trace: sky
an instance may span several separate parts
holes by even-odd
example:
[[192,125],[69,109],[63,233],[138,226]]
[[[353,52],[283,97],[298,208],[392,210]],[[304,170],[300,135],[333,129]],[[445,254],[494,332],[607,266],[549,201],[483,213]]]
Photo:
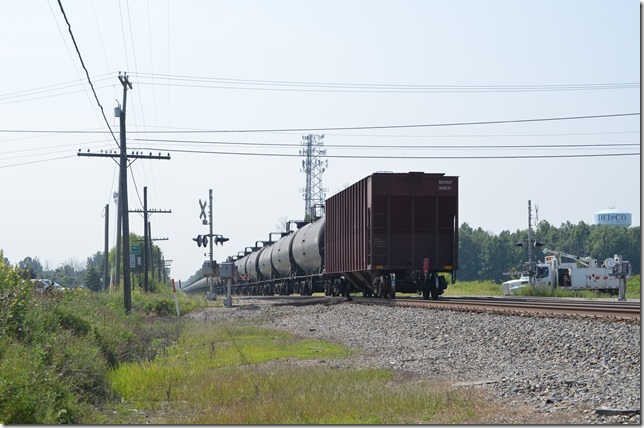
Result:
[[[459,221],[495,234],[528,228],[528,200],[533,208],[532,217],[558,227],[564,222],[592,224],[593,213],[612,207],[632,214],[633,226],[641,225],[641,151],[640,92],[641,60],[640,3],[632,0],[545,0],[534,2],[503,0],[319,0],[305,1],[273,0],[60,0],[82,59],[77,52],[58,0],[34,0],[7,3],[0,17],[0,175],[2,194],[0,213],[0,248],[13,265],[30,256],[51,269],[67,263],[84,265],[88,257],[104,249],[104,206],[110,205],[109,246],[116,245],[116,207],[113,195],[118,189],[118,165],[111,157],[78,157],[78,151],[98,153],[117,150],[119,123],[113,109],[124,101],[119,74],[126,71],[132,84],[126,103],[127,151],[170,154],[171,160],[136,159],[128,169],[129,209],[142,209],[143,189],[147,186],[148,208],[173,211],[150,215],[152,235],[170,263],[172,279],[188,280],[208,258],[192,239],[209,231],[200,221],[201,204],[213,190],[213,231],[230,239],[214,250],[214,258],[220,262],[278,231],[280,220],[304,218],[302,136],[324,134],[325,166],[322,182],[327,198],[376,171],[425,171],[459,177]],[[130,213],[130,231],[143,235],[143,215]]]

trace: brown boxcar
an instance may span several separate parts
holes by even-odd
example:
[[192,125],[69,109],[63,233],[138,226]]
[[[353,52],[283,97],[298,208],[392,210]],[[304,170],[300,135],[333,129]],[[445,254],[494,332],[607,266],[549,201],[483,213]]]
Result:
[[325,251],[325,274],[330,275],[341,275],[367,295],[375,294],[384,297],[393,297],[396,291],[407,292],[422,291],[426,299],[430,293],[434,299],[448,286],[445,278],[437,274],[448,272],[454,274],[458,267],[458,177],[446,176],[442,173],[409,172],[405,173],[375,173],[361,180],[326,200]]

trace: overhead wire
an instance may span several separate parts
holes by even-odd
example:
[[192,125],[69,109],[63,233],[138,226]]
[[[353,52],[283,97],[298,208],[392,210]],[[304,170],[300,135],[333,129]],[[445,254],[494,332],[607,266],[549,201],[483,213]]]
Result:
[[[84,86],[84,81],[79,74],[79,79],[77,80],[55,84],[47,85],[30,89],[23,90],[1,94],[0,95],[0,100],[15,98],[26,96],[36,95],[42,93],[71,88],[78,86]],[[94,76],[93,81],[98,82],[103,81],[108,79],[107,74]],[[68,93],[74,93],[78,91],[76,91]],[[66,93],[64,93],[59,95],[65,95]]]
[[[365,159],[494,159],[559,158],[598,157],[633,156],[640,156],[639,152],[635,153],[618,153],[596,154],[571,154],[567,155],[563,154],[535,155],[498,155],[474,156],[470,155],[460,156],[425,156],[411,155],[407,156],[393,155],[342,155],[324,154],[325,158]],[[229,152],[198,150],[176,149],[146,147],[139,150],[145,150],[160,151],[176,153],[210,154],[215,155],[251,156],[268,157],[301,157],[301,154],[283,153],[260,153],[238,152]]]
[[[413,84],[381,84],[314,82],[268,80],[246,79],[238,79],[198,76],[174,75],[167,74],[166,78],[173,81],[203,84],[171,84],[177,87],[189,87],[219,89],[230,89],[276,91],[321,92],[367,92],[418,93],[465,92],[469,93],[480,92],[527,92],[560,91],[635,89],[639,88],[639,82],[620,82],[598,83],[568,84],[499,85],[435,85]],[[154,79],[159,75],[151,73],[138,73],[137,76],[142,79],[152,79],[151,84],[141,79],[140,84],[145,85],[155,85]]]
[[[130,40],[132,51],[132,55],[134,62],[134,73],[138,72],[138,65],[135,45],[133,35],[131,17],[129,6],[129,2],[126,1],[127,15],[128,26],[130,35]],[[142,125],[145,134],[146,127],[145,114],[144,115],[145,110],[143,107],[140,91],[137,91],[135,97],[139,101],[139,105],[141,110],[142,121]],[[143,176],[144,181],[148,182],[146,170],[145,163],[141,164],[141,169]],[[137,109],[132,109],[133,116],[135,127],[138,121],[137,116]],[[136,186],[136,182],[134,182],[138,197],[141,204],[141,208],[143,207],[143,203],[140,196],[138,192],[138,187]],[[131,172],[132,177],[134,181],[134,175],[132,171]]]
[[64,10],[61,0],[57,0],[60,7],[62,13],[67,24],[70,35],[82,66],[86,74],[86,76],[97,103],[100,108],[101,113],[108,128],[117,146],[120,150],[120,145],[116,138],[106,117],[104,111],[103,107],[100,102],[97,95],[93,84],[88,71],[85,65],[71,28],[71,25]]
[[433,127],[464,126],[500,124],[521,123],[542,122],[571,120],[577,120],[634,116],[640,116],[638,111],[633,113],[624,113],[593,115],[555,117],[547,117],[527,119],[519,119],[497,120],[485,121],[453,122],[426,124],[386,125],[364,126],[326,127],[292,128],[255,129],[221,130],[199,131],[201,133],[243,133],[266,132],[284,132],[288,131],[293,132],[322,131],[347,130],[386,129],[428,128]]
[[[148,41],[150,65],[151,72],[154,73],[154,66],[152,36],[152,31],[151,26],[152,26],[150,10],[150,0],[147,0],[146,4],[148,35]],[[154,124],[154,128],[156,128],[158,118],[157,115],[157,101],[156,96],[157,88],[155,85],[152,89],[152,113]],[[156,206],[161,206],[158,197],[159,192],[155,191],[154,195]],[[152,170],[153,182],[159,182],[155,179],[155,169],[153,166]],[[160,168],[156,170],[159,176],[163,176],[160,172]],[[147,132],[148,126],[143,129],[147,137]],[[168,191],[169,191],[167,186],[160,186]],[[144,119],[144,123],[147,125],[147,123]]]
[[[233,129],[211,130],[201,129],[197,130],[155,131],[141,131],[131,130],[127,132],[131,134],[153,132],[156,134],[169,133],[191,134],[208,133],[264,133],[293,132],[322,131],[352,130],[385,129],[427,128],[436,127],[467,126],[518,123],[544,122],[555,121],[623,117],[640,116],[639,112],[623,113],[577,116],[548,117],[536,118],[482,121],[460,122],[450,122],[423,124],[385,125],[361,126],[329,127],[276,128],[254,129]],[[0,133],[85,133],[89,134],[105,132],[104,131],[78,130],[37,130],[15,129],[0,129]],[[592,135],[596,133],[573,133],[571,134],[536,134],[539,135]],[[625,133],[636,133],[640,131],[623,131]],[[522,136],[527,134],[512,135],[508,134],[507,136]],[[498,134],[483,136],[504,136]],[[622,131],[618,131],[614,133],[620,133]]]
[[[94,6],[94,0],[91,0],[90,3],[92,8],[92,12],[94,17],[95,25],[98,33],[101,46],[106,65],[108,70],[112,69],[110,65],[109,59],[105,48],[105,44],[102,35],[100,23],[97,17],[96,12]],[[114,96],[116,99],[118,96],[115,86],[112,85]]]
[[[543,148],[586,148],[595,147],[599,148],[608,147],[631,146],[640,146],[640,143],[595,143],[573,144],[563,144],[503,145],[488,145],[484,144],[480,145],[400,145],[390,144],[386,145],[368,144],[329,144],[325,143],[324,148],[340,148],[391,149],[488,149]],[[300,147],[302,144],[294,143],[280,143],[246,142],[216,141],[152,139],[135,138],[134,141],[162,142],[167,143],[183,143],[199,145],[203,144],[210,145],[224,145],[235,146],[280,148]]]

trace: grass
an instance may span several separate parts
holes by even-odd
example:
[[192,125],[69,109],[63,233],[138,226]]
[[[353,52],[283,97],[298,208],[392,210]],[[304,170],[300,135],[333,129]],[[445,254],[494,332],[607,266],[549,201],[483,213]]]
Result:
[[[442,296],[501,296],[503,293],[501,284],[497,284],[492,281],[458,281],[454,284],[450,284]],[[563,290],[559,288],[543,287],[534,288],[529,286],[520,289],[518,295],[523,296],[556,297],[566,297],[590,299],[603,298],[611,297],[609,295],[590,290]],[[631,279],[627,280],[625,296],[627,300],[640,299],[641,294],[640,281],[640,275],[634,275]]]
[[[30,281],[22,281],[14,269],[6,265],[0,256],[0,424],[43,424],[76,423],[91,424],[101,421],[101,415],[95,409],[114,398],[109,374],[112,369],[128,361],[146,361],[154,358],[158,352],[175,341],[179,335],[177,319],[170,287],[160,287],[157,293],[144,294],[135,290],[133,294],[133,310],[131,315],[125,315],[122,293],[94,293],[84,289],[37,293]],[[182,313],[207,305],[200,299],[183,296],[179,300]],[[172,303],[174,317],[165,309],[169,305],[163,301]]]
[[[378,369],[331,368],[325,361],[341,361],[352,353],[343,346],[248,325],[224,323],[212,324],[177,317],[171,288],[160,286],[154,294],[133,290],[131,315],[125,315],[122,293],[93,293],[83,289],[39,294],[4,264],[0,257],[0,424],[199,423],[245,424],[274,423],[301,423],[350,424],[467,422],[480,420],[476,409],[488,404],[470,392],[452,391],[446,386]],[[181,314],[213,304],[204,299],[179,293],[178,298]]]
[[[419,375],[413,376],[385,370],[343,368],[342,360],[351,356],[351,352],[341,345],[303,338],[238,322],[211,324],[177,317],[172,288],[160,285],[153,294],[132,290],[132,314],[125,315],[122,293],[93,293],[83,289],[49,293],[36,293],[29,282],[25,282],[0,258],[0,424],[193,423],[224,424],[333,424],[482,423],[493,420],[498,411],[481,393],[471,389],[452,390],[449,386]],[[500,286],[491,282],[459,283],[449,286],[446,295],[500,295]],[[177,293],[181,315],[208,306],[221,306],[221,302],[208,302],[203,298]],[[639,275],[628,282],[627,298],[639,297],[640,279]]]
[[[462,392],[450,391],[445,386],[413,378],[404,379],[391,371],[376,369],[354,369],[332,368],[319,362],[328,359],[342,359],[351,353],[341,345],[296,337],[284,332],[258,328],[251,325],[241,326],[204,324],[198,321],[186,321],[180,340],[163,355],[150,362],[125,364],[112,372],[111,379],[114,389],[128,405],[153,416],[146,422],[178,424],[391,424],[452,422],[459,423],[476,420],[476,407],[482,403]],[[136,423],[126,412],[121,412],[121,422]],[[304,366],[293,364],[293,360],[315,360]]]
[[498,296],[502,295],[502,286],[491,281],[470,281],[464,282],[458,281],[454,284],[449,284],[443,295],[444,296]]

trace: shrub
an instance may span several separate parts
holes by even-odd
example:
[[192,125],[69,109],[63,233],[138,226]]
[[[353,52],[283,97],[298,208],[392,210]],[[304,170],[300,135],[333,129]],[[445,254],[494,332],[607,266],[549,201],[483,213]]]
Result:
[[0,336],[7,335],[14,337],[20,337],[23,333],[23,323],[27,312],[29,299],[32,289],[31,283],[27,281],[23,281],[20,277],[17,270],[6,263],[4,257],[2,250],[0,250]]

